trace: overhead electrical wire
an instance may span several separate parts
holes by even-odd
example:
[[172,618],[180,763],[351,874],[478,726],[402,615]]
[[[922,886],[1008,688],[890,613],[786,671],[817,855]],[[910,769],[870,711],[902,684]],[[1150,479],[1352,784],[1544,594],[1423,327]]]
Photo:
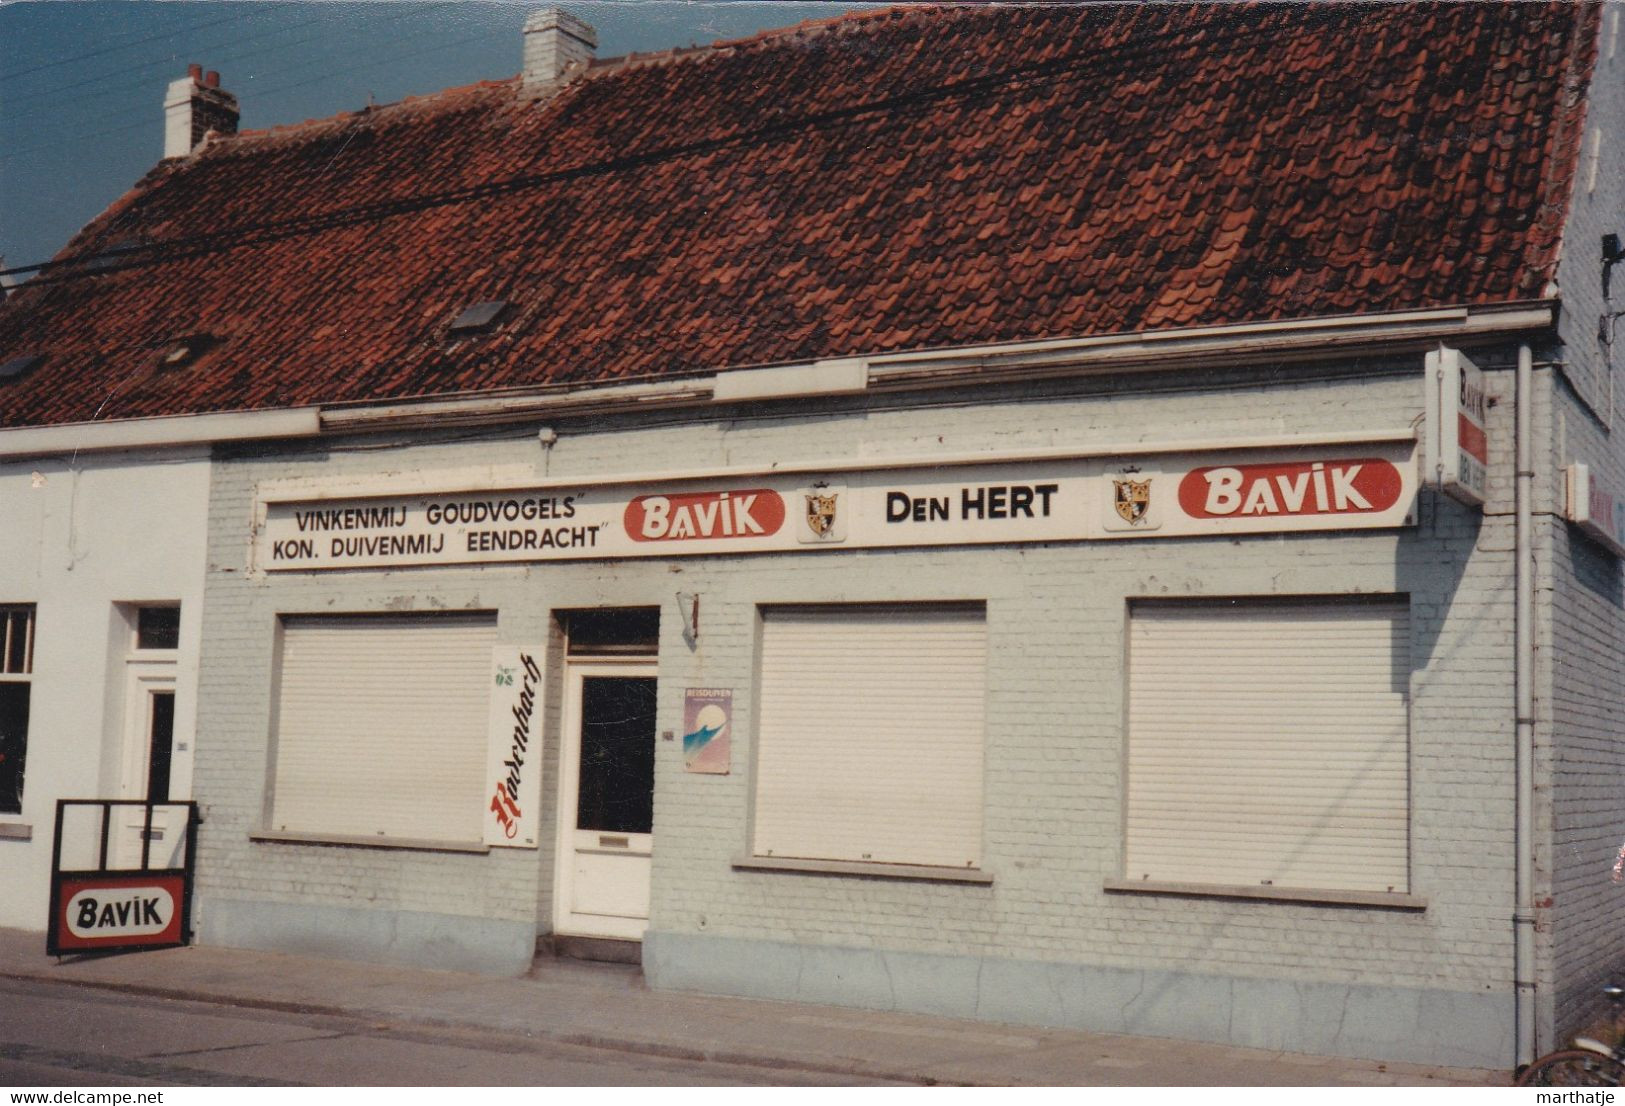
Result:
[[[20,95],[5,96],[4,103],[11,106],[49,98],[55,103],[70,102],[93,102],[119,90],[141,87],[148,84],[148,78],[133,79],[134,74],[176,65],[175,57],[164,57],[144,64],[90,76],[85,79]],[[210,53],[219,48],[233,48],[329,21],[326,15],[274,28],[261,34],[247,36],[216,44],[202,43],[186,43],[187,52],[197,55],[211,54],[210,68],[219,62],[238,60],[244,57],[263,56],[318,40],[324,36],[314,35],[292,41],[233,53],[215,54]],[[77,95],[98,88],[103,90],[93,95]],[[130,78],[111,85],[105,82],[119,78]]]
[[25,69],[0,74],[0,84],[20,77],[69,64],[86,59],[120,51],[138,45],[173,37],[179,34],[185,34],[234,21],[246,17],[247,12],[238,12],[226,17],[108,46],[104,48],[58,59]]
[[[805,130],[831,128],[876,115],[901,116],[947,99],[1005,95],[1038,84],[1089,78],[1101,64],[1119,65],[1157,57],[1170,66],[1183,63],[1163,49],[1170,34],[1144,36],[1132,46],[1114,51],[1081,51],[1009,70],[981,74],[961,80],[800,117],[779,120],[723,138],[704,139],[541,173],[517,176],[437,193],[421,194],[410,199],[358,205],[315,215],[231,227],[224,230],[113,249],[67,259],[0,270],[0,276],[34,272],[41,274],[17,289],[80,279],[389,218],[406,213],[469,202],[588,177],[607,175],[679,158],[697,156],[745,144],[763,144]],[[1266,28],[1227,37],[1231,43],[1265,40],[1279,32],[1277,28]],[[1202,41],[1201,49],[1211,49],[1214,39]],[[66,268],[64,273],[44,271]]]
[[[316,34],[292,42],[279,44],[263,52],[251,51],[233,56],[218,56],[210,63],[211,69],[216,63],[250,57],[258,57],[265,53],[274,54],[280,51],[322,40],[326,35]],[[138,115],[151,116],[153,106],[149,103],[132,103],[124,107],[101,115],[102,120],[132,118]],[[330,64],[331,58],[320,57],[275,70],[279,74],[302,71]],[[57,144],[51,143],[0,153],[0,158],[44,148],[54,148]],[[115,133],[134,127],[104,129],[81,136],[85,138]],[[409,34],[398,34],[384,41],[394,43],[409,42]],[[419,10],[424,11],[444,7],[456,0],[442,0],[442,2]],[[243,87],[245,93],[264,91],[249,85]],[[246,80],[251,81],[259,76],[258,72],[246,75]],[[382,60],[398,60],[399,55],[386,55]],[[347,72],[366,67],[346,66]],[[172,64],[167,60],[152,65]],[[299,81],[284,87],[298,87]],[[313,20],[308,23],[315,23],[321,20]]]
[[[216,44],[186,44],[188,53],[209,56],[208,68],[218,68],[220,64],[249,58],[258,59],[267,58],[296,47],[319,41],[329,36],[322,32],[293,40],[245,50],[235,49],[243,45],[330,21],[330,16],[323,15],[269,30],[263,33]],[[60,93],[98,87],[104,78],[117,77],[175,65],[174,58],[162,58],[129,69],[107,73],[103,77],[38,91],[22,96],[5,97],[4,103],[9,106],[52,97]],[[115,91],[148,86],[147,78],[103,86],[105,90],[92,96],[67,96],[68,102],[94,104]],[[435,3],[414,5],[409,15],[415,17],[454,6],[459,0],[439,0]],[[285,7],[286,3],[266,3],[267,7]],[[218,48],[228,48],[229,52],[221,54],[211,53]],[[129,108],[116,114],[128,114]],[[64,102],[59,96],[53,103]],[[393,41],[400,41],[398,34]]]
[[[489,38],[489,31],[450,42],[436,42],[427,47],[402,53],[388,54],[364,65],[346,66],[343,72],[264,88],[251,87],[244,90],[261,96],[270,95],[297,88],[311,87],[352,74],[432,52],[444,50]],[[88,132],[74,136],[77,141],[113,135],[151,126],[149,107],[139,107],[115,113],[112,118],[126,117],[138,113],[149,116],[126,125]],[[61,142],[44,142],[0,152],[0,161],[6,161],[42,151],[61,148]],[[287,70],[307,69],[326,63],[328,59],[318,59],[310,63]]]
[[[394,62],[491,38],[492,32],[488,29],[479,33],[449,42],[437,41],[426,47],[399,54],[390,55],[364,64],[346,67],[346,73],[361,72]],[[262,88],[255,88],[250,90],[260,95],[269,95],[319,82],[294,81]],[[310,68],[310,65],[303,65],[295,68]]]

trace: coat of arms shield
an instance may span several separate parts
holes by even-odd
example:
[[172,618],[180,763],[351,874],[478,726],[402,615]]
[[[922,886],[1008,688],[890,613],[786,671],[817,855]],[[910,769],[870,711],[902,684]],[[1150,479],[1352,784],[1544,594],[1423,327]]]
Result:
[[827,536],[833,530],[837,515],[838,493],[813,492],[805,495],[807,524],[812,533],[820,538]]
[[1126,523],[1137,524],[1143,521],[1149,508],[1151,477],[1141,481],[1114,478],[1114,505],[1117,513]]

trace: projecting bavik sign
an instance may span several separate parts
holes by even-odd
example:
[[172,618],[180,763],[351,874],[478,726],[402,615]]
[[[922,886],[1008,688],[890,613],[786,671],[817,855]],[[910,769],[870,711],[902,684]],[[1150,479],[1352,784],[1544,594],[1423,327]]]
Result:
[[260,572],[803,551],[831,549],[1071,541],[1396,527],[1411,524],[1418,483],[1416,434],[1408,429],[1368,438],[1196,451],[1137,447],[1112,455],[961,458],[855,471],[729,472],[602,484],[551,482],[538,487],[336,499],[280,499],[272,488],[261,493],[252,567]]
[[1481,507],[1488,497],[1488,396],[1484,373],[1460,351],[1444,346],[1425,355],[1425,367],[1429,476],[1443,493],[1469,506]]

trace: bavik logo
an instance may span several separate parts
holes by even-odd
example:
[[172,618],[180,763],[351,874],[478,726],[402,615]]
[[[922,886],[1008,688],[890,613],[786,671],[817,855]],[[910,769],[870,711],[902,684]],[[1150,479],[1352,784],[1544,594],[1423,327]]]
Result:
[[111,939],[160,934],[168,928],[175,913],[175,901],[171,892],[162,886],[139,886],[135,887],[88,888],[72,896],[64,911],[69,933],[81,939]]
[[1130,477],[1122,479],[1113,478],[1114,488],[1114,506],[1117,514],[1127,523],[1138,524],[1145,520],[1150,504],[1150,487],[1153,477],[1138,482]]
[[506,837],[512,839],[516,837],[523,814],[519,803],[525,758],[531,737],[535,698],[534,690],[542,675],[539,667],[529,654],[521,653],[520,659],[524,672],[517,704],[511,709],[515,720],[509,758],[503,762],[507,770],[505,776],[497,781],[489,809],[494,813]]
[[1195,518],[1275,517],[1377,513],[1394,507],[1403,489],[1403,479],[1395,464],[1375,457],[1345,460],[1303,461],[1198,468],[1184,475],[1178,487],[1178,501],[1185,513]]
[[786,512],[784,500],[777,492],[767,489],[640,496],[630,501],[625,509],[623,522],[627,535],[637,542],[765,537],[777,533],[784,523]]

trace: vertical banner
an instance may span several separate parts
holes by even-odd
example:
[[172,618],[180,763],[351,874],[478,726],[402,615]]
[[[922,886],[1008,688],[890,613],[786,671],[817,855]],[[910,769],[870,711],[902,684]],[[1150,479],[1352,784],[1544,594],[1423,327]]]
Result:
[[685,769],[690,772],[713,774],[729,774],[731,759],[732,689],[689,688],[684,693],[683,752]]
[[1487,498],[1488,441],[1487,437],[1488,399],[1483,372],[1460,351],[1443,346],[1426,357],[1429,461],[1440,491],[1467,505],[1481,507]]
[[541,789],[542,753],[540,736],[544,697],[543,647],[502,645],[493,648],[488,744],[486,808],[483,817],[483,840],[487,846],[537,848]]

